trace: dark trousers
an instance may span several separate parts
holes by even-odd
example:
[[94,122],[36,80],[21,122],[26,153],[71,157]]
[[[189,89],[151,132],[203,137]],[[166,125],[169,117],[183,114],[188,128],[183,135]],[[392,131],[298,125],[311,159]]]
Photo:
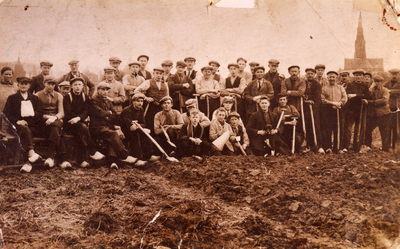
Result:
[[317,150],[321,147],[322,147],[322,138],[320,122],[320,107],[312,104],[314,120],[314,124],[316,136],[317,145],[315,145],[314,140],[314,135],[312,126],[311,113],[309,105],[305,103],[304,106],[305,125],[306,131],[306,136],[307,146],[316,151]]
[[126,140],[128,146],[127,147],[131,156],[145,160],[148,160],[151,156],[154,150],[151,142],[149,139],[141,130],[137,129],[135,131],[131,131],[128,129],[123,131],[125,136],[125,142]]
[[25,125],[16,125],[16,127],[20,140],[20,142],[23,148],[26,152],[29,152],[29,150],[34,149],[32,135],[34,132],[34,127],[32,127]]
[[[213,112],[220,107],[220,100],[221,99],[217,98],[206,97],[205,99],[201,100],[199,96],[198,100],[199,102],[199,110],[204,113],[211,119],[212,117]],[[207,113],[207,98],[208,98],[209,108],[209,113]]]
[[367,122],[365,138],[365,144],[370,147],[371,147],[372,141],[372,133],[375,128],[378,127],[381,135],[382,145],[382,150],[385,151],[389,151],[390,143],[390,125],[391,119],[390,114],[385,114],[387,115],[377,116],[368,116],[367,118]]
[[208,155],[210,154],[211,144],[205,140],[199,145],[194,144],[192,141],[188,140],[181,140],[178,147],[180,152],[179,151],[180,156],[184,157],[188,157],[194,155],[201,156]]
[[[337,134],[338,130],[337,123],[337,109],[333,109],[331,105],[323,105],[321,114],[322,122],[323,148],[324,150],[331,149],[332,149],[332,133],[334,134],[333,149],[334,152],[337,152],[338,144]],[[339,116],[339,122],[340,120],[340,114]]]
[[87,151],[89,151],[89,154],[92,155],[96,152],[96,145],[93,140],[90,134],[89,129],[86,124],[82,122],[79,122],[75,124],[70,124],[66,123],[64,127],[67,134],[70,134],[75,136],[76,155],[76,159],[77,163],[80,163],[87,160]]
[[107,142],[108,153],[107,151],[107,153],[109,157],[113,157],[113,158],[117,157],[121,159],[124,159],[129,155],[120,137],[115,130],[109,129],[108,127],[105,127],[94,130],[92,130],[91,133],[93,138],[100,139]]
[[[145,117],[146,127],[151,130],[151,133],[154,134],[154,118],[155,114],[162,110],[161,106],[159,105],[157,105],[152,102],[150,103],[148,103],[148,109]],[[147,109],[147,106],[146,107]]]
[[[301,123],[301,119],[299,122],[299,119],[296,126],[295,139],[295,152],[297,153],[301,153],[301,148],[303,140],[302,135],[302,128],[300,127]],[[282,140],[288,145],[292,146],[293,134],[293,126],[291,125],[284,125],[284,131],[282,135]]]
[[349,148],[352,132],[352,126],[354,125],[353,146],[354,151],[358,152],[360,148],[358,135],[359,130],[360,116],[360,111],[356,111],[348,110],[344,116],[344,121],[342,143],[342,148],[348,149]]
[[399,124],[400,122],[400,113],[398,117],[397,114],[398,113],[393,113],[389,114],[391,118],[390,127],[389,139],[389,143],[393,149],[395,149],[395,145],[398,138],[397,124]]
[[56,154],[60,156],[63,162],[65,160],[66,152],[64,141],[61,136],[62,134],[62,128],[63,124],[61,120],[57,120],[52,123],[53,124],[48,125],[47,126],[43,120],[38,126],[40,128],[39,132],[52,143],[49,147],[49,156],[50,158],[54,158]]
[[[154,137],[155,139],[164,150],[169,155],[171,152],[176,150],[176,148],[172,146],[168,143],[164,133],[160,133],[162,134],[156,135]],[[171,129],[167,129],[166,131],[172,143],[174,143],[176,146],[177,144],[177,137],[179,130],[174,129],[170,128]],[[161,155],[160,152],[156,152],[157,155]]]
[[[263,156],[268,153],[270,155],[272,150],[283,155],[289,155],[290,153],[290,149],[286,143],[277,135],[275,134],[276,135],[271,135],[259,136],[259,135],[254,139],[259,140],[254,142],[257,144],[260,146],[254,146],[254,143],[252,145],[252,141],[250,141],[250,145],[252,150],[252,153],[257,156]],[[264,141],[269,138],[269,142],[270,146],[268,146]],[[261,147],[260,145],[264,145]]]

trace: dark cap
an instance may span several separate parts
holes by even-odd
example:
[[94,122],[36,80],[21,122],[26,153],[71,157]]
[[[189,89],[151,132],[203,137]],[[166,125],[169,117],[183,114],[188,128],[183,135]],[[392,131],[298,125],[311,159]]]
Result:
[[258,66],[261,64],[257,62],[252,61],[254,62],[250,62],[249,65],[250,66]]
[[104,72],[112,72],[110,71],[114,72],[117,70],[113,67],[107,66],[109,67],[105,67],[104,70]]
[[218,68],[219,66],[220,68],[220,64],[216,61],[213,60],[209,62],[208,65],[211,66],[211,64],[216,64]]
[[174,63],[170,60],[166,60],[162,62],[161,65],[164,66],[172,66],[173,64]]
[[44,79],[45,84],[46,83],[50,83],[57,84],[57,83],[56,79],[50,76],[46,76]]
[[354,72],[353,70],[353,75],[360,74],[364,75],[364,71],[362,70],[355,70]]
[[255,72],[261,69],[262,70],[265,72],[265,68],[263,66],[259,66],[254,68],[254,72]]
[[305,72],[310,71],[311,71],[315,73],[316,73],[316,70],[312,68],[307,68],[306,67]]
[[47,66],[52,67],[53,65],[54,64],[49,61],[41,61],[40,64],[40,66]]
[[116,57],[110,57],[109,60],[111,62],[120,62],[121,64],[122,60],[120,58]]
[[349,77],[350,73],[346,71],[344,71],[340,73],[341,76],[346,75],[348,75]]
[[288,71],[289,71],[293,68],[298,68],[300,71],[300,67],[297,65],[293,65],[289,67],[288,66]]
[[329,71],[328,70],[327,75],[332,74],[332,73],[338,75],[336,76],[340,75],[335,71]]
[[167,95],[168,96],[164,96],[164,97],[160,99],[159,103],[161,104],[166,101],[169,100],[172,102],[172,98],[171,97]]
[[212,72],[213,68],[209,66],[205,66],[201,68],[202,73],[204,70],[211,70]]
[[17,82],[20,83],[31,83],[32,80],[30,78],[26,77],[20,77],[16,78]]
[[270,64],[280,65],[279,64],[280,62],[276,59],[271,59],[267,62]]
[[326,68],[324,64],[318,64],[315,66],[315,70],[320,69],[325,69]]
[[388,72],[392,74],[396,73],[400,73],[400,69],[395,68],[395,69],[388,70],[390,71]]
[[110,87],[108,83],[104,82],[100,82],[97,86],[97,89],[110,89]]
[[366,72],[365,71],[364,76],[369,75],[372,79],[372,74],[370,72]]
[[239,68],[239,65],[236,63],[229,63],[227,68],[229,69],[229,68],[233,66],[234,67]]
[[190,60],[194,61],[195,63],[196,61],[197,60],[193,57],[187,57],[183,60],[186,62]]
[[69,83],[70,83],[71,86],[74,82],[78,81],[81,81],[83,84],[84,80],[84,79],[80,77],[76,77],[76,78],[71,79]]
[[140,62],[136,61],[134,62],[132,62],[128,64],[129,67],[133,65],[138,65],[140,68],[141,63],[140,65]]
[[137,61],[141,60],[139,59],[143,57],[144,57],[148,60],[146,61],[149,61],[149,56],[145,55],[140,55],[139,57],[138,55]]
[[228,115],[228,121],[233,117],[235,117],[239,119],[240,119],[240,114],[237,112],[234,111],[232,112]]
[[187,66],[185,62],[183,61],[177,61],[176,64],[176,66],[180,66],[185,67]]
[[156,67],[152,70],[155,71],[159,71],[164,72],[165,71],[164,68],[160,67]]
[[147,97],[143,94],[139,92],[137,93],[136,93],[132,96],[132,100],[136,100],[141,98],[144,99]]
[[71,60],[68,64],[71,65],[80,63],[79,62],[79,60]]

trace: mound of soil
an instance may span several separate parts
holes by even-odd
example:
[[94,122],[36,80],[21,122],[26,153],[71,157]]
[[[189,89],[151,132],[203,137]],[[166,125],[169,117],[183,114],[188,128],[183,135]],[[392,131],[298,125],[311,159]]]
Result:
[[179,163],[157,162],[142,168],[127,166],[115,171],[104,166],[66,171],[56,168],[50,170],[35,168],[30,174],[22,174],[15,170],[2,170],[0,181],[0,224],[3,234],[5,248],[205,248],[400,248],[400,165],[389,161],[393,154],[374,150],[367,154],[319,155],[310,153],[306,155],[264,158],[252,156],[222,157],[205,158],[200,163],[191,158],[184,158]]

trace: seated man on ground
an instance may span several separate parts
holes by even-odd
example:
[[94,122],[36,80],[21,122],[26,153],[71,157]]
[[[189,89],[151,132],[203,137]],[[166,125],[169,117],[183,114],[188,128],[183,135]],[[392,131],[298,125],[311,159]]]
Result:
[[228,134],[225,140],[221,138],[221,139],[217,141],[218,144],[213,143],[211,150],[212,155],[216,156],[225,155],[234,155],[233,151],[234,151],[233,145],[232,145],[231,141],[235,141],[235,137],[232,130],[231,126],[226,122],[226,113],[225,108],[221,107],[216,110],[216,115],[217,119],[216,119],[211,122],[209,135],[210,141],[213,142],[219,138],[227,132]]
[[[184,124],[188,124],[190,121],[190,111],[194,109],[197,109],[197,103],[196,99],[188,99],[185,103],[187,111],[182,114],[182,118],[184,122]],[[207,128],[210,126],[211,122],[207,116],[203,113],[199,111],[199,124],[204,127]]]

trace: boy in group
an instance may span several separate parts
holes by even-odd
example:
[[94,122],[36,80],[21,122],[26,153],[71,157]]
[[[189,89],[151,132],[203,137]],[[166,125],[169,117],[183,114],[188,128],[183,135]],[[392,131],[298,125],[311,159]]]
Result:
[[134,90],[145,81],[144,77],[143,77],[138,74],[140,66],[140,62],[133,62],[128,64],[130,70],[130,74],[128,74],[123,77],[123,81],[122,81],[126,95],[129,98],[133,96],[134,94]]
[[116,113],[112,104],[108,97],[108,92],[110,88],[109,84],[102,82],[97,85],[97,93],[90,101],[90,131],[93,138],[98,139],[102,139],[108,143],[108,158],[111,164],[111,168],[118,169],[117,158],[124,162],[134,164],[138,159],[130,156],[123,143],[122,139],[124,136],[119,126],[115,125],[117,117]]
[[[341,115],[340,110],[344,105],[347,101],[347,96],[346,91],[342,86],[337,84],[336,80],[338,75],[338,73],[334,71],[330,71],[327,73],[329,85],[322,87],[321,100],[322,104],[321,111],[321,119],[322,121],[321,126],[323,141],[323,148],[326,153],[332,153],[332,132],[334,135],[334,140],[333,151],[337,153],[339,152],[338,147],[339,149],[338,133],[338,123],[340,128],[341,119],[340,118]],[[339,117],[339,120],[336,118]]]
[[261,96],[259,104],[259,110],[251,115],[248,123],[246,128],[249,135],[250,140],[250,144],[253,154],[259,156],[275,155],[275,152],[284,155],[290,154],[290,150],[288,146],[279,136],[283,131],[283,123],[281,123],[279,127],[276,127],[279,119],[269,108],[270,104],[269,98],[266,96]]
[[223,107],[221,107],[216,110],[216,119],[212,121],[210,126],[209,137],[211,142],[215,140],[221,136],[226,132],[228,131],[229,135],[229,138],[225,143],[222,149],[223,150],[219,150],[215,145],[212,146],[211,151],[211,152],[213,156],[227,155],[234,155],[233,151],[234,151],[231,141],[236,141],[231,127],[226,121],[227,116],[226,111]]
[[199,108],[202,112],[207,113],[207,116],[210,116],[213,112],[213,111],[219,107],[220,86],[218,82],[211,77],[213,68],[209,66],[206,66],[201,69],[203,75],[200,80],[196,78],[194,81],[196,93],[200,95],[199,104]]
[[185,75],[184,71],[186,67],[186,63],[183,61],[176,61],[176,73],[168,78],[169,93],[173,100],[173,108],[177,110],[181,110],[182,113],[186,111],[185,108],[185,101],[191,98],[195,91],[194,86],[190,77]]
[[227,65],[230,73],[230,77],[228,77],[224,80],[222,81],[221,86],[221,96],[234,96],[235,99],[236,97],[236,105],[237,112],[242,116],[240,117],[245,117],[245,109],[243,103],[242,95],[247,85],[247,83],[245,79],[238,76],[238,72],[239,66],[235,63],[231,63]]
[[263,78],[265,70],[265,68],[261,66],[254,69],[256,74],[257,79],[253,81],[244,89],[244,98],[246,113],[245,117],[245,122],[248,121],[250,116],[258,110],[257,104],[261,97],[262,96],[266,96],[273,99],[274,94],[274,90],[272,85],[270,82]]
[[160,104],[163,110],[159,112],[154,116],[154,132],[156,136],[156,140],[158,140],[161,147],[166,148],[165,151],[171,156],[176,154],[175,149],[176,149],[167,142],[169,138],[172,143],[177,144],[177,136],[179,131],[183,125],[183,121],[180,112],[172,108],[172,97],[166,96],[160,100]]
[[90,157],[95,160],[102,160],[105,156],[96,150],[96,145],[92,139],[89,130],[88,126],[87,119],[89,115],[89,97],[83,92],[84,86],[84,78],[72,78],[71,83],[72,91],[67,94],[64,98],[63,102],[65,115],[63,121],[64,119],[64,129],[67,134],[74,135],[76,140],[75,145],[77,146],[76,150],[77,154],[76,156],[76,160],[79,165],[84,168],[90,166],[87,160],[87,152],[89,152]]
[[287,97],[283,92],[278,95],[278,106],[274,108],[273,113],[274,116],[279,118],[282,112],[284,112],[284,116],[282,122],[284,125],[284,130],[281,137],[283,141],[287,144],[292,144],[293,136],[293,126],[296,126],[295,135],[295,153],[301,153],[301,147],[303,140],[302,135],[302,131],[301,127],[299,127],[298,123],[298,119],[300,115],[297,109],[292,105],[288,105],[287,102],[288,102]]
[[[190,121],[190,111],[196,109],[197,109],[197,103],[196,99],[188,99],[185,103],[187,111],[182,114],[182,118],[184,122],[184,124],[188,124]],[[199,120],[199,124],[205,128],[207,128],[210,126],[211,122],[207,116],[203,113],[198,110]]]
[[[232,111],[233,112],[234,99],[230,96],[226,96],[222,98],[222,106],[226,112],[226,120]],[[215,110],[212,116],[212,121],[216,119],[217,119],[216,114],[217,110],[216,112]],[[243,125],[243,123],[241,119],[239,118],[240,125]]]
[[127,107],[121,112],[120,117],[122,130],[126,138],[125,140],[129,145],[129,150],[130,154],[137,158],[141,158],[143,160],[139,160],[134,164],[137,166],[141,166],[145,165],[147,160],[151,161],[155,161],[161,158],[153,155],[152,156],[153,148],[148,138],[141,130],[138,126],[139,124],[143,129],[144,131],[150,134],[150,129],[146,128],[144,117],[143,103],[146,96],[141,93],[137,93],[132,96],[132,104]]
[[228,122],[232,129],[232,131],[235,137],[235,140],[231,142],[234,144],[234,154],[236,155],[240,155],[244,154],[243,151],[247,154],[245,155],[249,155],[251,154],[251,150],[249,146],[250,143],[248,135],[246,131],[246,129],[242,123],[241,125],[241,119],[239,113],[235,112],[231,112],[228,116]]
[[182,126],[178,135],[179,146],[180,152],[179,154],[183,157],[192,156],[197,159],[201,160],[203,155],[209,155],[209,150],[210,152],[211,145],[208,140],[208,133],[206,128],[200,124],[200,115],[201,115],[200,111],[196,109],[192,109],[190,112],[190,121]]
[[[104,70],[105,76],[105,80],[100,83],[106,83],[110,88],[107,95],[107,99],[113,104],[115,110],[118,115],[120,114],[123,108],[123,103],[125,102],[126,98],[124,87],[121,82],[120,82],[115,79],[115,75],[116,69],[113,67],[105,67]],[[97,94],[97,92],[94,93]]]
[[249,84],[252,80],[252,73],[247,71],[244,71],[245,68],[247,63],[247,60],[241,57],[240,56],[237,60],[237,64],[239,65],[238,75],[240,78],[244,78],[246,80],[246,84]]
[[64,169],[72,167],[70,163],[66,160],[66,150],[63,138],[61,137],[62,133],[62,128],[63,124],[62,120],[64,116],[63,97],[60,93],[54,90],[57,83],[57,81],[51,77],[46,77],[44,80],[45,84],[45,88],[37,93],[37,95],[41,104],[41,111],[43,115],[41,120],[38,125],[39,131],[38,133],[41,134],[50,141],[49,152],[49,156],[46,160],[44,164],[49,167],[54,167],[55,164],[54,161],[56,154],[59,156],[62,162],[59,166]]
[[36,96],[28,92],[29,86],[30,88],[31,79],[24,77],[17,78],[18,86],[18,92],[9,96],[5,105],[4,112],[5,115],[8,119],[16,128],[22,147],[28,154],[28,162],[23,165],[20,171],[30,172],[32,168],[30,163],[34,163],[41,158],[40,155],[35,152],[32,139],[32,134],[36,129],[37,123],[41,120],[42,116],[39,98]]

